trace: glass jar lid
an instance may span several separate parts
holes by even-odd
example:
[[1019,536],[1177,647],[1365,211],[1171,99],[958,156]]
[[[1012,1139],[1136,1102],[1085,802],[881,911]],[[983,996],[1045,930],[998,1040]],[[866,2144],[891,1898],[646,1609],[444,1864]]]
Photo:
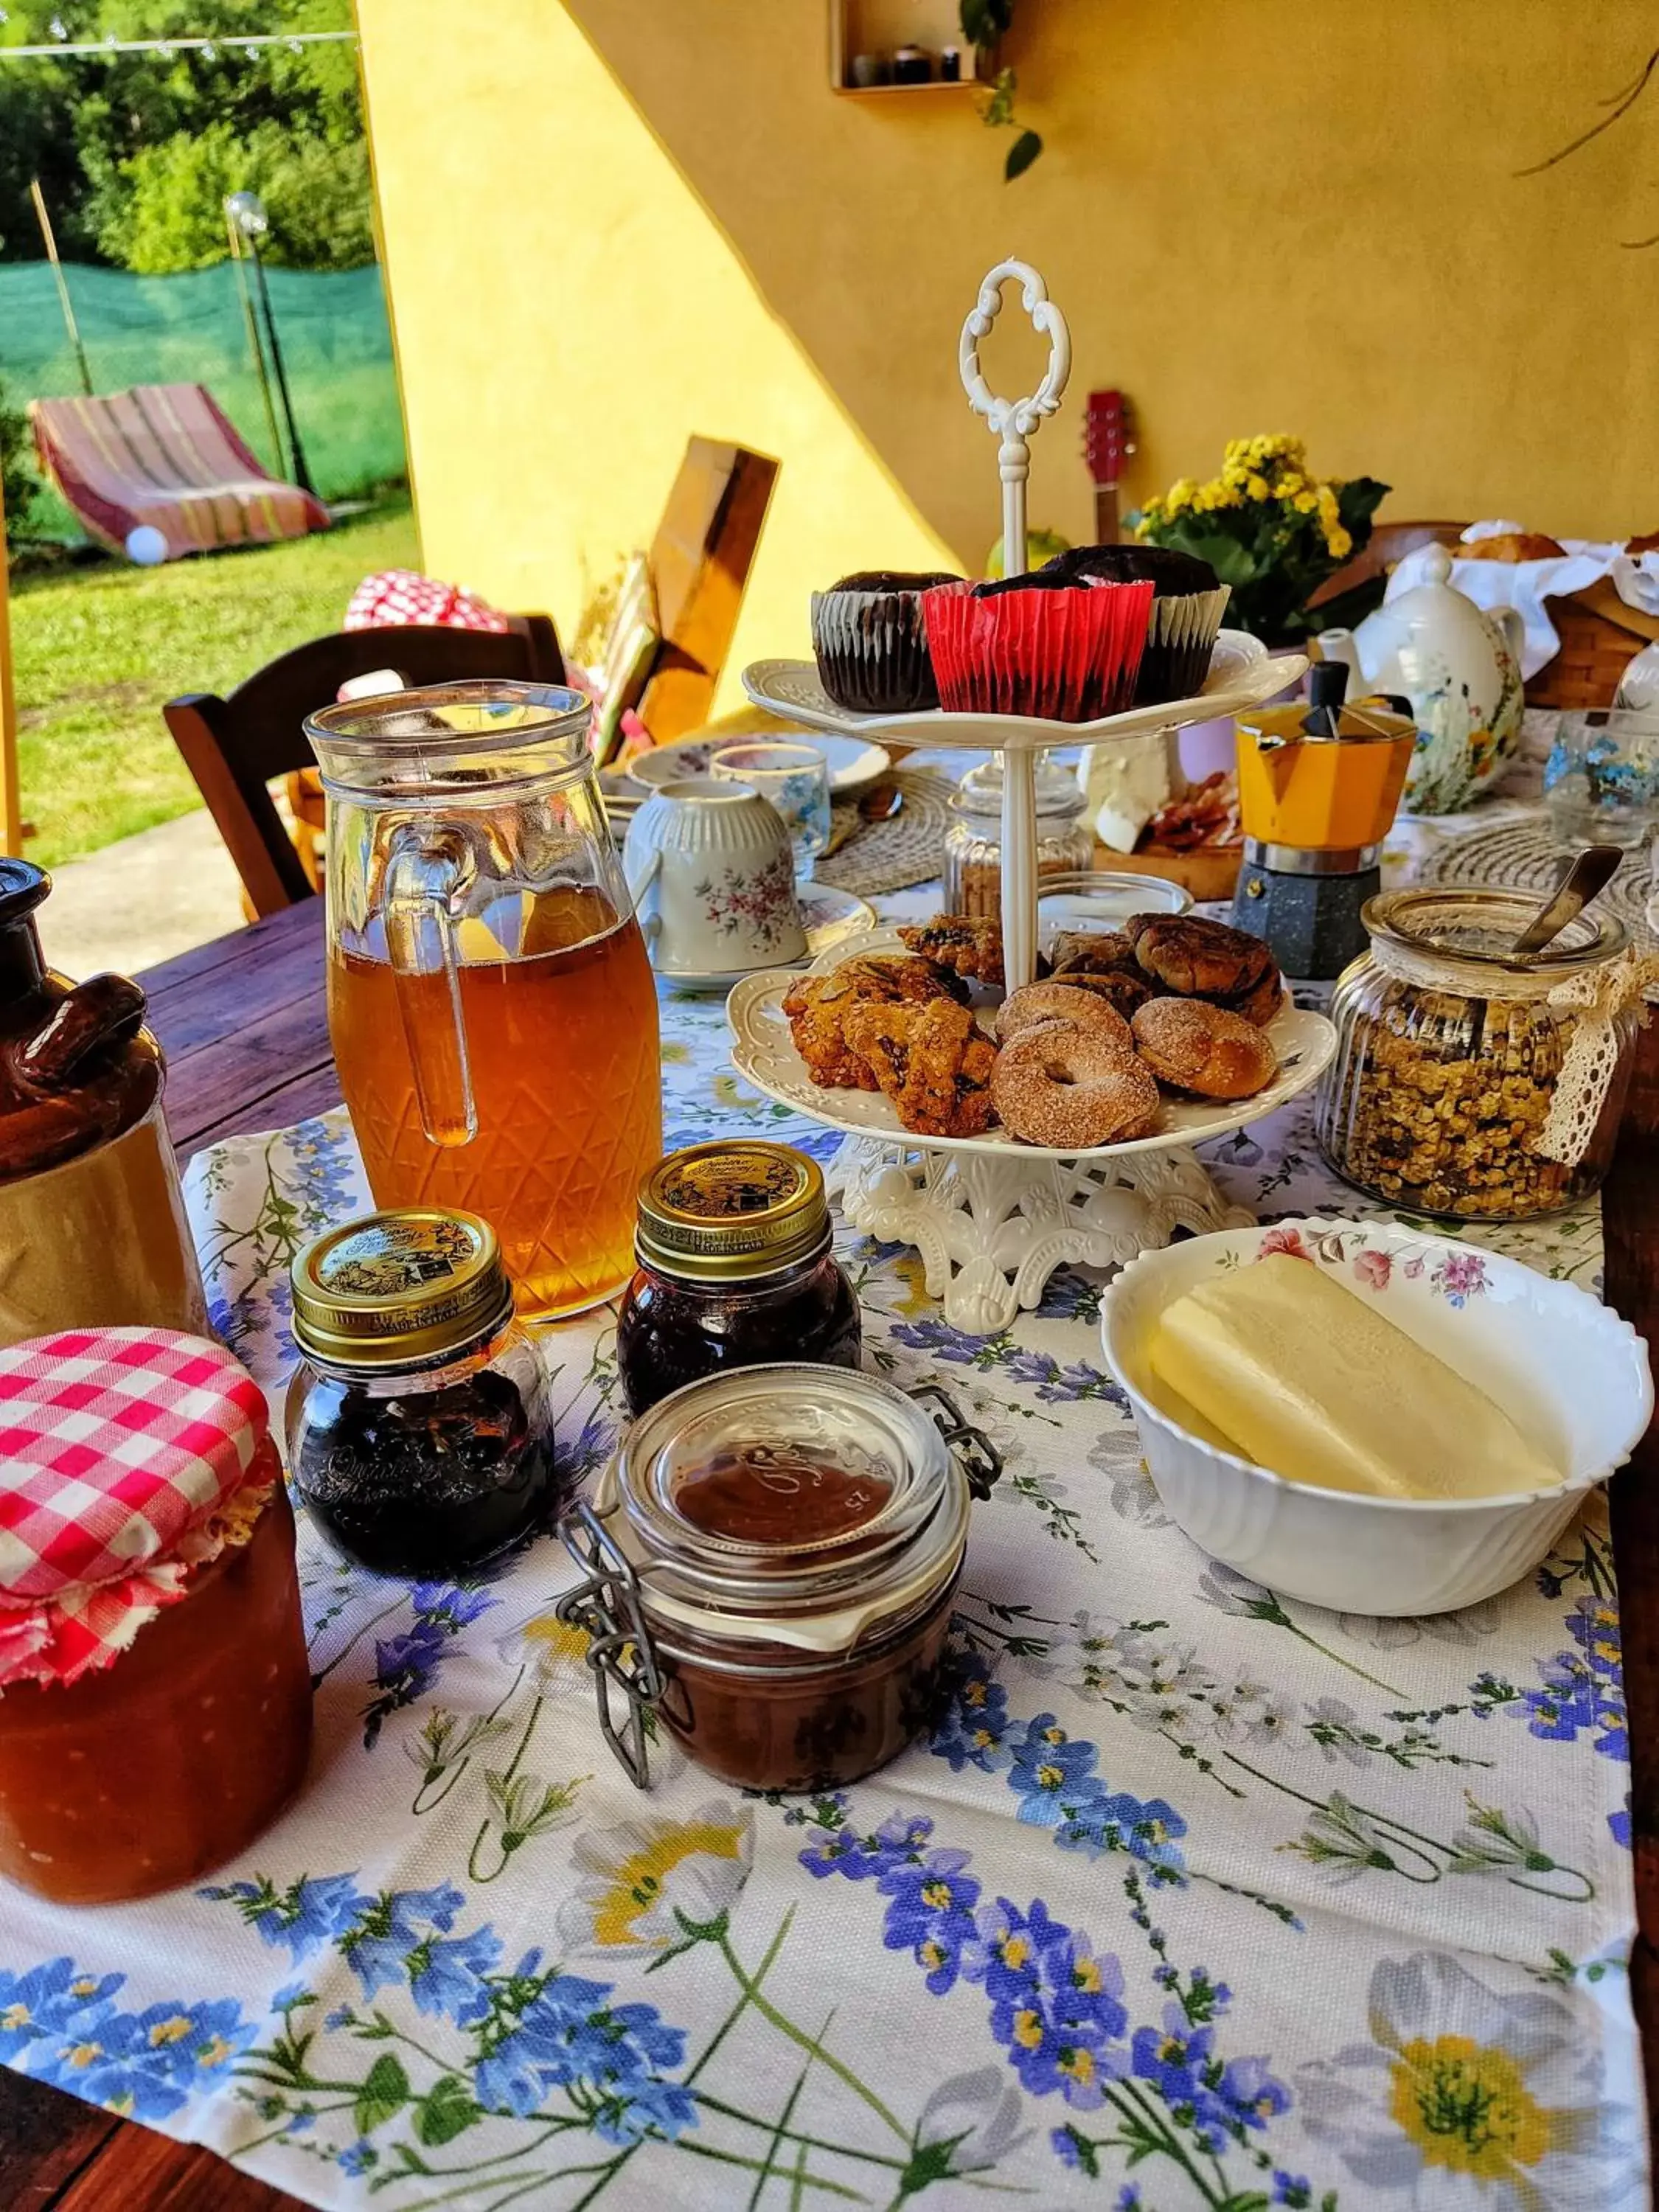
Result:
[[497,1333],[512,1318],[513,1297],[495,1231],[479,1217],[457,1210],[432,1208],[385,1211],[364,1216],[324,1233],[299,1252],[292,1265],[293,1337],[301,1352],[340,1368],[386,1370],[421,1364]]
[[598,1519],[635,1571],[647,1616],[726,1638],[777,1641],[829,1651],[850,1647],[874,1622],[906,1610],[955,1571],[966,1540],[972,1476],[952,1455],[951,1439],[977,1445],[987,1487],[997,1465],[994,1454],[939,1393],[951,1421],[943,1430],[915,1398],[859,1371],[797,1364],[751,1367],[693,1382],[662,1401],[633,1425],[594,1500]]
[[[1050,754],[1042,754],[1036,761],[1036,811],[1039,818],[1062,816],[1069,818],[1082,815],[1088,803],[1075,771]],[[958,812],[1000,817],[1003,796],[1004,774],[1002,757],[994,753],[963,775],[951,803]]]
[[1476,996],[1511,998],[1545,995],[1555,984],[1614,959],[1627,946],[1627,933],[1618,918],[1603,911],[1582,913],[1567,926],[1542,956],[1516,957],[1509,948],[1539,909],[1538,895],[1527,890],[1441,884],[1384,893],[1366,902],[1361,915],[1379,963],[1389,970],[1425,983],[1452,985]]
[[787,1145],[766,1141],[720,1139],[676,1151],[656,1164],[640,1184],[635,1249],[642,1263],[693,1283],[730,1283],[775,1273],[829,1248],[830,1223],[822,1171],[809,1156]]

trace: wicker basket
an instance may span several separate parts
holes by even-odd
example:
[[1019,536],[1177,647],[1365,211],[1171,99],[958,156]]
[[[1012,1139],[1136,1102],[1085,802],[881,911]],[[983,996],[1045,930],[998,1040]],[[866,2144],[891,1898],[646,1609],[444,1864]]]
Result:
[[[1561,640],[1560,651],[1525,684],[1525,700],[1528,707],[1567,709],[1609,708],[1626,665],[1659,629],[1659,623],[1640,631],[1633,626],[1644,619],[1620,601],[1610,586],[1597,585],[1585,592],[1549,601],[1549,613]],[[1621,612],[1617,619],[1601,611],[1609,596]]]

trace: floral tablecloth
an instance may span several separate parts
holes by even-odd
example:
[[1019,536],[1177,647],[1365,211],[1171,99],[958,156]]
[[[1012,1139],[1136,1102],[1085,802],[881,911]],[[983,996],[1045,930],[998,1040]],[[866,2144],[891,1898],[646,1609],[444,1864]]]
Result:
[[[421,2212],[584,2208],[1068,2207],[1448,2212],[1614,2211],[1645,2203],[1641,2078],[1625,1968],[1634,1920],[1618,1609],[1600,1499],[1528,1584],[1462,1613],[1419,1622],[1334,1615],[1287,1601],[1206,1559],[1164,1520],[1097,1343],[1098,1278],[1060,1274],[1038,1312],[986,1340],[945,1327],[911,1254],[846,1236],[872,1368],[905,1385],[939,1380],[1002,1446],[1007,1473],[976,1518],[961,1599],[950,1708],[936,1735],[866,1784],[810,1801],[743,1797],[670,1758],[648,1796],[634,1792],[599,1739],[580,1639],[553,1614],[573,1571],[549,1537],[487,1578],[409,1585],[355,1573],[302,1528],[302,1566],[318,1691],[318,1749],[305,1797],[252,1850],[197,1891],[129,1908],[70,1914],[7,1892],[0,1920],[0,2060],[225,2154],[316,2204]],[[300,1241],[368,1202],[349,1127],[335,1114],[283,1133],[230,1141],[193,1164],[189,1197],[220,1329],[276,1394],[288,1366],[286,1264]],[[668,1142],[763,1128],[827,1156],[836,1140],[749,1093],[728,1067],[718,1002],[664,999]],[[1265,1218],[1357,1204],[1319,1168],[1302,1107],[1207,1149],[1218,1179]],[[567,1464],[598,1468],[619,1427],[611,1316],[547,1332]],[[1595,1209],[1480,1240],[1595,1287],[1601,1239]],[[1480,1244],[1443,1283],[1451,1301],[1481,1295]]]

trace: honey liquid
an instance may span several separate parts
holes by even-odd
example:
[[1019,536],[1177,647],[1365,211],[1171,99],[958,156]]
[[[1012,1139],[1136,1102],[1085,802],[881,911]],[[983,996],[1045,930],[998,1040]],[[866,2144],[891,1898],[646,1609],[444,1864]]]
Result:
[[449,980],[443,973],[397,978],[383,957],[331,945],[327,1002],[335,1060],[377,1206],[452,1206],[478,1213],[495,1228],[522,1313],[542,1316],[576,1312],[616,1294],[630,1278],[637,1184],[662,1152],[658,1012],[653,979],[637,923],[614,923],[595,893],[564,890],[536,895],[513,930],[472,921],[462,923],[459,998],[477,1127],[470,1141],[434,1144],[423,1127],[404,1024],[411,1024],[428,1062],[453,1079],[458,1070]]

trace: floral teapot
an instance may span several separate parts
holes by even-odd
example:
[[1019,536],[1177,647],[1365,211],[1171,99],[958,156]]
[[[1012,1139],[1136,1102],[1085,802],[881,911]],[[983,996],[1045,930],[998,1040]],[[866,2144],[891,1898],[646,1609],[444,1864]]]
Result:
[[1403,794],[1402,805],[1417,813],[1448,813],[1464,808],[1491,783],[1514,749],[1520,728],[1522,700],[1521,617],[1512,606],[1486,611],[1449,582],[1452,557],[1444,547],[1433,546],[1422,562],[1425,580],[1382,605],[1352,631],[1341,628],[1319,633],[1323,658],[1345,662],[1350,671],[1350,696],[1359,692],[1402,695],[1409,699],[1418,727],[1417,744]]

